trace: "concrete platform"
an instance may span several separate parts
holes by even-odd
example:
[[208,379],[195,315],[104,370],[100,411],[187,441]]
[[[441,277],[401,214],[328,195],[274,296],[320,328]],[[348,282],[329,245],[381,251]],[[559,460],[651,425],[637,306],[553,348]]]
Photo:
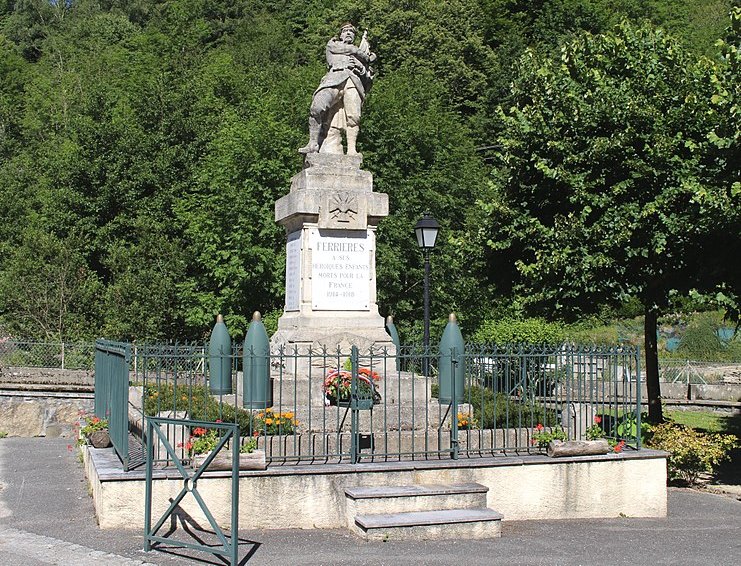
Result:
[[[361,487],[451,483],[477,483],[487,487],[486,506],[501,513],[509,520],[538,519],[567,519],[627,516],[636,517],[662,517],[666,515],[666,452],[642,450],[614,454],[553,459],[543,455],[508,456],[451,460],[426,460],[377,463],[296,465],[269,466],[265,471],[240,471],[239,502],[241,528],[253,529],[311,528],[348,528],[344,490]],[[99,523],[102,528],[123,528],[132,524],[143,524],[145,483],[143,468],[124,473],[112,449],[95,449],[85,447],[84,462]],[[198,489],[219,524],[229,525],[231,504],[230,472],[206,472],[198,483]],[[153,517],[161,516],[172,498],[182,489],[184,480],[174,469],[155,470],[153,484]],[[201,525],[208,523],[192,496],[182,501],[181,510]],[[255,513],[256,508],[271,511]]]

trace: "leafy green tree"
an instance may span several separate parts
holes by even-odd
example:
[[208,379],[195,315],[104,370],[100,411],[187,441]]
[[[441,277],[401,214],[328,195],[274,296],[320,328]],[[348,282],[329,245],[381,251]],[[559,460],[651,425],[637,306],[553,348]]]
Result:
[[[705,245],[718,238],[727,226],[727,218],[738,217],[739,195],[708,170],[708,137],[717,124],[711,109],[713,65],[706,61],[696,62],[677,42],[658,29],[624,23],[611,32],[595,36],[586,33],[563,46],[559,58],[542,58],[534,51],[527,52],[521,60],[513,83],[514,107],[498,111],[503,135],[490,199],[482,204],[488,215],[488,241],[493,261],[510,266],[500,274],[516,279],[515,291],[525,297],[525,308],[570,319],[595,310],[600,304],[617,304],[630,297],[639,299],[645,315],[645,348],[650,421],[662,420],[657,361],[656,322],[672,291],[711,290],[737,276],[735,265],[718,266],[715,261],[726,252]],[[717,266],[710,273],[702,268],[710,262]]]
[[87,268],[85,258],[76,251],[80,246],[74,237],[60,239],[51,234],[35,230],[29,230],[22,245],[14,249],[0,272],[0,314],[12,314],[3,318],[5,329],[13,335],[39,337],[57,341],[84,338],[94,338],[97,329],[94,322],[97,318],[98,296],[101,286],[96,274]]
[[393,314],[404,342],[411,342],[422,334],[423,259],[414,235],[414,226],[425,211],[430,213],[443,225],[436,249],[432,254],[431,300],[433,327],[433,342],[439,336],[450,312],[455,310],[467,329],[473,329],[489,312],[490,290],[480,286],[482,266],[464,235],[464,227],[473,211],[472,203],[485,185],[486,170],[475,151],[472,133],[461,116],[445,106],[444,86],[435,83],[431,76],[423,71],[412,73],[405,69],[391,72],[379,83],[369,98],[361,135],[365,167],[374,172],[374,190],[389,193],[390,215],[381,222],[378,232],[377,269],[380,308],[386,314]]
[[169,340],[182,334],[184,313],[183,300],[179,289],[185,276],[186,260],[182,243],[162,231],[162,224],[155,219],[143,216],[134,222],[134,232],[125,240],[119,239],[112,243],[104,259],[109,277],[104,295],[102,331],[105,336],[118,339],[145,341]]

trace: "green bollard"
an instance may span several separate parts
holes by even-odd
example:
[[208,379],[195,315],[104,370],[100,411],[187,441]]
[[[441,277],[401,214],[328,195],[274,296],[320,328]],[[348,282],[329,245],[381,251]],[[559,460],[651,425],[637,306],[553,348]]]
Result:
[[455,396],[455,404],[460,403],[463,398],[465,369],[464,344],[463,339],[455,314],[451,313],[450,317],[442,336],[439,346],[439,404],[444,405],[451,404]]
[[390,337],[392,342],[395,346],[396,350],[396,371],[400,371],[401,367],[400,360],[400,355],[401,347],[399,335],[397,330],[393,322],[393,317],[389,315],[386,320],[386,330]]
[[243,366],[243,407],[250,409],[265,409],[273,405],[273,395],[269,364],[269,339],[260,315],[257,310],[254,314],[244,341]]
[[210,375],[209,386],[210,393],[214,395],[227,395],[232,393],[232,387],[231,338],[225,325],[223,316],[219,314],[215,325],[212,332],[209,344],[209,371]]

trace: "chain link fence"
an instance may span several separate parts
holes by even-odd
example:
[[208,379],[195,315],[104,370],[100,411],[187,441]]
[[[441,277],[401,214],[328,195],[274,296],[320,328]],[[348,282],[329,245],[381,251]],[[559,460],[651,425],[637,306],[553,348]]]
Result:
[[94,370],[95,343],[59,342],[48,342],[6,339],[0,341],[0,368],[48,368],[66,370]]
[[660,381],[672,383],[697,384],[741,384],[741,361],[735,362],[718,362],[698,361],[668,358],[659,360]]

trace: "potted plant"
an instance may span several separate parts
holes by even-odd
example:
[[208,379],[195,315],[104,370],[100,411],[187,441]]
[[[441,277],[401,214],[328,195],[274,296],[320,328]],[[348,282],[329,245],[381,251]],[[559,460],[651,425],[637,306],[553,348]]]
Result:
[[[191,462],[196,469],[201,466],[219,442],[220,437],[217,429],[207,429],[203,427],[196,427],[192,430],[189,440],[183,445],[191,458]],[[250,438],[240,446],[239,455],[239,470],[264,470],[266,466],[265,450],[257,450],[258,438],[259,433],[257,431],[254,436]],[[225,446],[215,456],[207,468],[211,470],[232,470],[232,454]]]
[[359,409],[371,409],[374,404],[380,403],[381,396],[377,388],[377,382],[381,379],[378,373],[367,368],[362,368],[358,370],[355,399],[352,398],[352,375],[351,371],[334,368],[327,373],[322,387],[325,394],[325,405],[348,406]]
[[111,444],[110,435],[108,429],[108,420],[100,418],[94,415],[85,415],[83,418],[86,424],[80,428],[80,437],[78,444],[90,443],[95,448],[108,448]]

